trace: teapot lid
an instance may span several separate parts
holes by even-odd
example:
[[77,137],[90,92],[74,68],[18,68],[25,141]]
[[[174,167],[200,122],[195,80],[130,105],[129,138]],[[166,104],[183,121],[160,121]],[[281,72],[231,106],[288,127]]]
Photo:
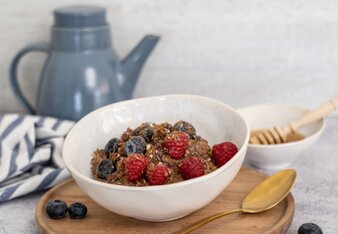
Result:
[[101,7],[93,6],[87,6],[83,5],[81,6],[71,6],[59,8],[54,11],[54,21],[55,19],[54,26],[57,27],[94,27],[107,26],[106,15],[105,8]]

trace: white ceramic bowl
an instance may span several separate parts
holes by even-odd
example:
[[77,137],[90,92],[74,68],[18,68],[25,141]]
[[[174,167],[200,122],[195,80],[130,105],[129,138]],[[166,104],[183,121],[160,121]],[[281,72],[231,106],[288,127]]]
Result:
[[[261,145],[249,144],[246,159],[249,163],[258,168],[270,170],[277,170],[285,168],[289,166],[305,151],[312,147],[318,140],[324,128],[325,124],[323,119],[301,129],[298,131],[306,137],[305,139],[299,141],[274,145]],[[245,118],[249,125],[251,130],[258,129],[270,128],[273,126],[285,126],[290,122],[297,119],[310,110],[304,108],[292,105],[266,104],[268,105],[260,105],[252,106],[240,109],[239,113]]]
[[[65,141],[63,151],[63,159],[72,176],[83,191],[96,202],[107,209],[118,214],[148,221],[167,221],[182,217],[203,207],[219,195],[233,179],[241,167],[245,156],[249,134],[249,127],[241,116],[232,108],[218,101],[203,97],[184,95],[172,95],[130,100],[106,106],[94,111],[83,118],[72,128]],[[238,146],[239,151],[227,164],[207,175],[193,179],[168,185],[140,187],[133,187],[109,184],[92,179],[90,162],[94,149],[103,148],[106,142],[113,137],[118,137],[129,127],[133,128],[144,122],[153,122],[158,123],[166,121],[170,124],[182,119],[190,122],[195,126],[197,133],[207,139],[211,145],[225,141],[232,141]]]

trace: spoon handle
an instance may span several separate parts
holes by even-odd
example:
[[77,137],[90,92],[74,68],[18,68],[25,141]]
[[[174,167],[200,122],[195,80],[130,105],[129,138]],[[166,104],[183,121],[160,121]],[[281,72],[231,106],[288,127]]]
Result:
[[224,212],[216,214],[210,216],[200,220],[178,231],[173,234],[184,234],[189,233],[206,224],[214,220],[222,217],[226,215],[232,214],[234,213],[243,212],[243,210],[241,209],[235,209],[237,210],[227,211],[229,212]]

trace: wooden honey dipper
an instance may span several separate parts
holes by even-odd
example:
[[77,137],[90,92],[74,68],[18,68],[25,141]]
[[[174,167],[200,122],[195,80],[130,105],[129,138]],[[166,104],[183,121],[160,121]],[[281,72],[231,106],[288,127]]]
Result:
[[282,127],[274,126],[273,128],[256,132],[255,134],[250,137],[249,144],[262,144],[266,145],[271,144],[278,144],[283,143],[287,141],[287,136],[292,133],[296,133],[296,129],[297,130],[305,126],[321,119],[327,116],[338,109],[338,95],[332,99],[324,103],[315,109],[307,113],[299,119],[295,121],[291,122],[286,126]]

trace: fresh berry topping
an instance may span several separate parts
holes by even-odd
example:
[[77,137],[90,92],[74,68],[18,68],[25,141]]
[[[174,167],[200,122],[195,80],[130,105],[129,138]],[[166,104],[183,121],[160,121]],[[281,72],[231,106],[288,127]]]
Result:
[[112,138],[106,145],[104,149],[105,154],[106,154],[108,157],[110,153],[114,153],[118,152],[120,140],[117,138]]
[[145,172],[146,168],[148,164],[148,159],[144,156],[140,154],[132,154],[125,159],[124,163],[125,169],[125,173],[129,181],[134,182],[138,180],[142,177]]
[[238,149],[236,145],[231,142],[222,142],[224,143],[217,144],[213,146],[212,153],[212,157],[216,165],[216,166],[220,167],[229,161],[238,151]]
[[97,166],[97,173],[98,177],[102,179],[106,179],[107,177],[108,176],[117,171],[116,165],[113,160],[109,159],[104,159],[100,161],[100,162]]
[[65,217],[67,213],[67,209],[68,209],[67,205],[64,201],[58,200],[48,201],[46,208],[46,212],[50,218],[55,219],[60,219]]
[[84,204],[76,202],[69,206],[68,212],[71,218],[76,219],[82,219],[86,216],[87,212],[87,208]]
[[313,223],[305,223],[301,225],[298,230],[298,234],[323,234],[323,233],[320,227],[317,225]]
[[186,133],[179,131],[173,131],[172,133],[168,134],[164,140],[163,145],[164,147],[168,152],[171,158],[175,159],[179,159],[183,157],[185,154],[185,152],[189,145],[189,137]]
[[196,135],[196,131],[193,125],[188,122],[181,120],[174,124],[173,129],[176,131],[181,131],[186,133],[189,134],[190,137],[194,137]]
[[132,135],[135,136],[140,136],[144,138],[147,143],[150,143],[152,139],[153,134],[153,130],[151,126],[148,124],[142,124],[142,125],[138,127],[133,131]]
[[189,157],[184,159],[179,167],[181,173],[184,179],[189,179],[197,177],[204,175],[204,166],[203,162],[200,158],[196,157]]
[[147,144],[143,137],[137,136],[133,136],[126,142],[125,147],[125,153],[127,156],[133,154],[143,154],[146,150],[146,146]]
[[158,165],[152,164],[150,164],[147,168],[147,177],[150,185],[162,185],[166,183],[169,177],[169,168],[167,165],[163,164]]

